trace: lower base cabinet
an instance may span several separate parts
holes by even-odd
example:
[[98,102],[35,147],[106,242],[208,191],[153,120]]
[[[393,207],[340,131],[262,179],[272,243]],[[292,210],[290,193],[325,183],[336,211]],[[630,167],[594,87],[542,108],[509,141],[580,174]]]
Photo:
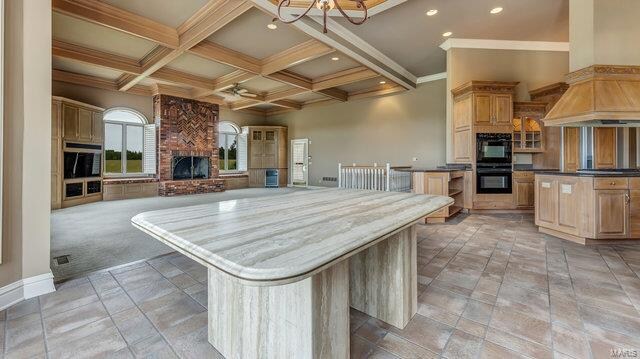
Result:
[[513,176],[513,193],[514,205],[519,209],[532,209],[534,206],[534,195],[535,191],[534,178],[534,173],[527,171],[517,172],[519,171],[514,171]]
[[640,239],[640,178],[616,178],[539,175],[535,179],[535,221],[542,231],[560,236],[566,235],[569,239],[585,244],[592,240]]

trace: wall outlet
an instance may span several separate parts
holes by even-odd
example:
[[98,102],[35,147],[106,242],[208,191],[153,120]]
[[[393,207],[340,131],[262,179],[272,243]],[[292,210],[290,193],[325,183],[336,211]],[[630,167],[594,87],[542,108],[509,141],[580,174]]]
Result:
[[412,160],[414,162],[418,161],[418,158],[417,157],[413,157]]

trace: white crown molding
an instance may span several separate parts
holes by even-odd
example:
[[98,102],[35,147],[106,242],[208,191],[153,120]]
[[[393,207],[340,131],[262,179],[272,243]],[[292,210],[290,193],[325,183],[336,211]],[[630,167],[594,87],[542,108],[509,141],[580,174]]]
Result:
[[443,42],[440,46],[440,48],[446,51],[452,48],[464,48],[485,49],[508,50],[544,51],[569,52],[569,42],[525,41],[498,40],[484,39],[472,39],[450,38]]
[[4,287],[0,288],[0,310],[3,310],[25,299],[28,299],[55,291],[55,287],[53,281],[53,274],[50,272],[44,274],[19,280]]
[[418,84],[430,82],[447,78],[447,72],[440,72],[442,73],[438,73],[417,78],[417,82]]

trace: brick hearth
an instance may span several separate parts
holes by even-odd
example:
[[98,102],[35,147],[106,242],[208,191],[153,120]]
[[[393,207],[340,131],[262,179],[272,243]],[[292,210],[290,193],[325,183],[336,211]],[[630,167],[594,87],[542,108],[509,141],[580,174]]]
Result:
[[[160,122],[158,130],[158,156],[159,196],[169,196],[224,191],[224,181],[219,178],[217,141],[218,115],[219,110],[218,105],[165,95],[155,95],[154,100],[154,115]],[[173,156],[199,156],[210,157],[210,178],[195,180],[173,180],[172,167],[172,160]]]

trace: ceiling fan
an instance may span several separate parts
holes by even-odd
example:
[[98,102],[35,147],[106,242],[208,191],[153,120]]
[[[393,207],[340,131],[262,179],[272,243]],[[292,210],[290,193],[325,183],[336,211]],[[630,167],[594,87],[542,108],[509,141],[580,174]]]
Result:
[[224,92],[231,95],[236,98],[243,97],[255,98],[259,95],[252,93],[248,90],[240,87],[240,86],[237,82],[234,86],[224,91],[222,92]]

